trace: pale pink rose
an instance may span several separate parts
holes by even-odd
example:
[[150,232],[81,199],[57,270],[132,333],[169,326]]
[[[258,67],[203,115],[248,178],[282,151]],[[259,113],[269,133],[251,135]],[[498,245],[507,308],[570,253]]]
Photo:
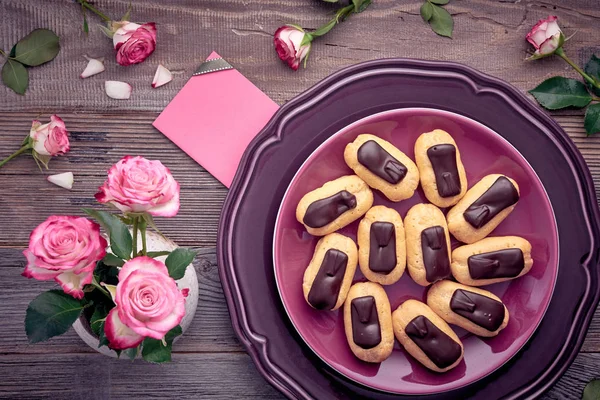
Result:
[[108,178],[95,196],[100,203],[109,203],[125,213],[141,213],[146,212],[155,216],[171,217],[176,215],[179,209],[179,184],[173,177],[168,169],[158,160],[151,161],[139,156],[134,157],[126,156],[108,170]]
[[298,70],[300,64],[307,56],[311,48],[311,41],[303,45],[301,44],[305,37],[306,33],[297,27],[286,25],[281,27],[275,32],[274,39],[274,44],[278,55],[280,59],[288,64],[288,66],[294,70]]
[[42,125],[40,121],[34,119],[30,132],[30,136],[33,140],[33,150],[40,155],[53,156],[61,155],[66,153],[70,150],[70,145],[68,136],[68,132],[62,119],[56,115],[52,115],[50,118],[50,122]]
[[536,50],[531,59],[541,58],[552,54],[564,44],[564,36],[557,22],[557,16],[550,16],[546,19],[543,19],[538,22],[526,36],[526,40],[534,46]]
[[117,52],[116,59],[121,66],[126,66],[142,62],[155,51],[156,43],[156,30],[155,23],[146,23],[142,25],[126,21],[120,22],[121,27],[114,32],[113,41],[114,48]]
[[100,234],[100,229],[99,225],[83,217],[65,216],[50,216],[47,220],[32,231],[28,248],[23,253],[27,259],[27,264],[22,275],[26,277],[41,280],[49,280],[53,279],[60,284],[65,293],[69,294],[78,299],[83,298],[83,286],[91,283],[96,263],[104,257],[106,253],[107,242]]
[[116,307],[112,309],[105,327],[105,332],[112,349],[123,349],[137,346],[145,336],[160,340],[173,328],[180,323],[185,314],[185,300],[174,279],[170,277],[167,268],[163,262],[144,256],[140,256],[126,262],[119,273],[115,299]]

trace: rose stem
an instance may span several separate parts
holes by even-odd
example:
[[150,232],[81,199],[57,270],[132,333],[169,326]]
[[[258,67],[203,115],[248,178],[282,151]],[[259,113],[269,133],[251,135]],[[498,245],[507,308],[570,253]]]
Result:
[[105,295],[110,299],[112,300],[112,297],[108,291],[100,285],[98,283],[95,277],[94,276],[91,284],[98,289]]
[[146,233],[147,224],[143,217],[140,217],[140,223],[139,227],[141,235],[142,243],[142,255],[145,256],[147,255]]
[[97,15],[102,19],[105,21],[111,21],[111,19],[101,12],[92,6],[85,0],[77,0],[81,5]]
[[135,216],[133,219],[133,251],[132,258],[133,258],[137,257],[137,253],[138,229],[138,218],[140,217]]
[[564,52],[564,51],[561,46],[561,48],[557,49],[555,53],[557,55],[560,57],[577,71],[584,79],[597,88],[600,89],[600,82],[599,82],[594,78],[585,73],[580,67],[567,57],[567,56]]
[[344,19],[348,17],[355,9],[354,3],[347,6],[337,11],[335,17],[327,23],[320,27],[316,30],[309,33],[310,37],[317,37],[322,36],[329,32],[335,26],[340,22],[340,19]]
[[16,152],[12,154],[8,157],[0,162],[0,167],[1,167],[9,161],[14,158],[23,153],[31,148],[29,145],[25,145],[27,146],[24,146]]

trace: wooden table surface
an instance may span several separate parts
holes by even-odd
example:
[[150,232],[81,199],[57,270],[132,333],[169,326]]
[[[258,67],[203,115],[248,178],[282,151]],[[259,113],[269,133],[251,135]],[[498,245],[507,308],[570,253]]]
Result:
[[[0,159],[15,151],[29,130],[32,119],[56,113],[63,117],[71,134],[71,153],[52,161],[50,173],[73,171],[76,177],[72,192],[49,184],[30,157],[21,157],[0,170],[0,398],[118,398],[122,397],[235,398],[282,398],[259,374],[232,331],[216,267],[215,247],[219,212],[228,190],[150,125],[212,49],[217,51],[280,105],[338,69],[366,60],[388,57],[406,57],[458,61],[505,80],[526,92],[544,79],[561,73],[576,77],[558,57],[525,63],[528,47],[523,37],[538,19],[555,14],[567,36],[576,33],[566,46],[567,54],[583,65],[592,53],[600,54],[600,9],[598,0],[452,0],[447,7],[455,21],[454,40],[437,37],[422,21],[418,11],[422,0],[376,0],[365,13],[355,16],[316,43],[305,71],[293,72],[278,61],[272,45],[272,31],[290,21],[314,29],[328,19],[334,7],[315,0],[132,0],[132,20],[157,22],[159,43],[156,52],[143,64],[126,68],[116,65],[110,41],[105,39],[92,21],[89,38],[82,34],[80,8],[70,0],[0,0],[0,47],[8,51],[17,40],[37,27],[52,28],[61,38],[62,51],[53,62],[30,70],[30,88],[23,97],[0,85]],[[160,365],[114,360],[101,355],[83,343],[73,331],[46,344],[28,345],[23,326],[26,305],[39,293],[53,287],[53,283],[28,280],[20,275],[25,264],[21,252],[27,245],[30,231],[50,214],[82,214],[80,207],[99,207],[92,196],[105,178],[107,168],[128,153],[162,160],[181,184],[181,209],[176,218],[158,220],[160,229],[181,245],[196,247],[200,252],[195,264],[200,280],[199,308],[191,327],[174,348],[173,364]],[[578,399],[587,381],[600,376],[600,315],[597,311],[579,356],[562,379],[543,397],[549,399]],[[569,110],[552,114],[581,150],[593,174],[597,189],[600,185],[600,136],[585,138],[581,111]],[[108,99],[103,90],[104,80],[127,80],[134,88],[130,101]],[[78,78],[86,63],[83,55],[106,56],[106,73],[84,80]],[[174,81],[159,89],[149,88],[157,64],[161,62],[174,73]],[[97,6],[116,19],[125,12],[128,1],[95,0]]]

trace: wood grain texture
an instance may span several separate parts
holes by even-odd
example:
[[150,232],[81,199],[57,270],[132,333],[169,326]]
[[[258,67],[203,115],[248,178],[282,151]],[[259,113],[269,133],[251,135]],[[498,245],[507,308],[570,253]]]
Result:
[[[597,0],[452,0],[446,9],[453,14],[455,22],[454,40],[439,38],[422,21],[418,11],[423,0],[376,0],[365,13],[355,16],[316,42],[306,70],[293,72],[278,60],[272,46],[272,33],[279,26],[290,21],[314,29],[328,19],[335,7],[316,0],[132,0],[133,21],[156,21],[158,29],[158,48],[147,62],[129,68],[116,65],[111,44],[94,25],[98,20],[90,15],[91,34],[87,38],[81,30],[81,9],[69,0],[0,0],[0,49],[9,50],[16,41],[37,27],[51,28],[60,35],[62,51],[53,62],[30,70],[30,87],[26,96],[18,96],[0,84],[0,159],[16,150],[34,118],[46,119],[51,113],[60,113],[71,133],[72,152],[51,162],[51,173],[74,171],[76,179],[73,191],[66,191],[47,182],[30,157],[20,157],[0,170],[0,376],[0,398],[139,398],[143,397],[226,398],[282,398],[260,377],[232,331],[217,272],[215,252],[218,218],[227,189],[150,125],[199,64],[214,49],[280,105],[340,68],[367,60],[388,57],[406,57],[458,61],[506,80],[524,92],[548,77],[560,74],[577,77],[561,59],[549,58],[530,63],[523,61],[530,49],[523,37],[536,21],[550,14],[557,15],[566,34],[578,33],[567,44],[567,54],[583,65],[592,53],[600,54],[600,10]],[[51,214],[81,214],[80,207],[98,207],[92,196],[106,177],[106,170],[126,153],[161,160],[181,184],[181,210],[177,217],[156,221],[163,232],[181,245],[196,247],[201,253],[194,263],[200,279],[199,310],[188,332],[174,347],[174,363],[160,366],[107,359],[90,349],[72,332],[41,345],[28,345],[22,324],[28,302],[41,292],[55,286],[52,282],[37,282],[20,276],[25,262],[20,252],[27,244],[30,231]],[[597,309],[581,353],[564,377],[544,398],[549,399],[579,399],[586,382],[600,375],[600,313]],[[589,166],[600,195],[600,137],[585,138],[582,111],[566,109],[552,114],[579,147]],[[133,96],[128,102],[109,99],[103,91],[104,80],[124,80],[134,85]],[[84,54],[106,57],[106,72],[85,80],[78,78],[85,65]],[[129,0],[95,0],[96,5],[115,19],[125,13]],[[173,71],[174,81],[155,90],[149,86],[158,62]]]

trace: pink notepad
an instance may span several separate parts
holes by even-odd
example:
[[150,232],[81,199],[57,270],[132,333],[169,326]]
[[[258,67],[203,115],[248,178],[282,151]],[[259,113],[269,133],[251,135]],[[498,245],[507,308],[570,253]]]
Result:
[[154,122],[153,125],[226,186],[230,186],[243,153],[249,143],[266,124],[279,107],[278,105],[217,54],[213,52],[190,79]]

